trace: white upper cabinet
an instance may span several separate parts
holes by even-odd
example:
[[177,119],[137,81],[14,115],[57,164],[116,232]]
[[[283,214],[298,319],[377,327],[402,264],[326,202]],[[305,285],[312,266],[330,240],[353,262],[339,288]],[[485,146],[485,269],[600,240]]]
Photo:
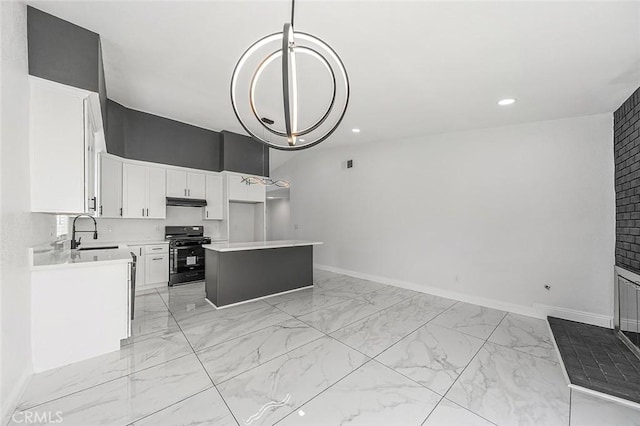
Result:
[[206,194],[205,198],[207,202],[204,213],[204,220],[223,220],[224,218],[223,184],[222,176],[220,175],[206,174]]
[[245,175],[227,174],[228,195],[229,201],[254,202],[252,203],[265,202],[266,198],[266,189],[264,185],[253,183],[249,184],[245,181],[243,181],[243,177],[252,177],[249,175]]
[[205,199],[206,190],[205,178],[206,175],[201,173],[191,173],[191,172],[187,174],[188,182],[188,197],[196,199]]
[[146,218],[162,219],[166,218],[166,177],[164,169],[153,167],[148,167],[147,194],[147,207]]
[[116,157],[107,155],[103,153],[100,157],[100,204],[99,213],[101,217],[110,218],[118,218],[122,216],[123,162]]
[[167,197],[201,199],[205,199],[205,174],[190,172],[179,170],[167,169]]
[[162,219],[166,218],[166,175],[164,169],[157,167],[150,167],[134,164],[125,163],[123,166],[123,217],[128,218],[143,218]]
[[167,188],[166,193],[167,197],[176,197],[183,198],[187,197],[187,172],[183,171],[168,169],[166,173],[167,183]]
[[30,160],[31,182],[31,211],[40,212],[77,214],[82,213],[96,213],[97,206],[96,191],[97,153],[105,150],[104,136],[97,94],[37,78],[30,77]]

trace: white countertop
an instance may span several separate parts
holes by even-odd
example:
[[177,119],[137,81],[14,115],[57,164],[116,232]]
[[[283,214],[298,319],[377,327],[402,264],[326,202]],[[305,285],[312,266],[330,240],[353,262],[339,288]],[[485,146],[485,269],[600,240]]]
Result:
[[85,267],[94,264],[101,266],[105,264],[127,263],[132,261],[130,250],[121,244],[110,243],[100,244],[101,246],[120,245],[118,249],[89,250],[85,251],[70,250],[68,243],[55,247],[50,246],[38,247],[31,249],[33,258],[32,271],[74,267]]
[[323,242],[318,242],[298,240],[277,240],[275,241],[268,241],[246,242],[231,243],[227,242],[215,243],[204,245],[202,246],[203,248],[219,252],[241,251],[250,250],[266,249],[292,247],[314,245],[321,245]]

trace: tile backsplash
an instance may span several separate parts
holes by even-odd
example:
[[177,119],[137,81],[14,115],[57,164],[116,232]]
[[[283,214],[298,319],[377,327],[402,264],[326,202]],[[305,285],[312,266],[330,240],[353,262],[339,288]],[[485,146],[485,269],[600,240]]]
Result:
[[[224,238],[224,222],[220,221],[203,220],[202,208],[186,207],[172,207],[167,207],[167,219],[117,219],[97,218],[98,234],[98,240],[93,240],[91,234],[87,233],[80,234],[83,241],[88,243],[105,242],[148,241],[155,241],[164,240],[164,228],[171,225],[176,226],[182,225],[187,226],[195,226],[200,225],[204,226],[204,234],[214,239]],[[91,219],[87,218],[80,218],[77,222],[76,230],[93,230],[93,225]],[[73,218],[69,219],[69,239],[71,236],[71,230]]]

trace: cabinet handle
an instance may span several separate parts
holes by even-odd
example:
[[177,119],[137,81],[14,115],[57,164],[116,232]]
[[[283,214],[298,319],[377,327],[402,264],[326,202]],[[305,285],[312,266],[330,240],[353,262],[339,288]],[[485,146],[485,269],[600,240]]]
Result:
[[149,214],[149,210],[147,207],[146,211],[146,215],[148,218]]
[[190,189],[188,189],[188,196],[190,196]]
[[119,210],[120,214],[120,216],[123,216],[123,210],[122,206]]
[[102,215],[103,213],[103,206],[101,205],[100,207],[99,214]]
[[188,195],[187,194],[187,190],[185,187],[184,192],[184,196]]
[[144,217],[145,216],[144,212],[144,208],[142,208],[142,216]]
[[159,258],[155,258],[151,259],[155,261],[156,260],[163,260],[163,258],[161,257]]
[[90,206],[89,209],[95,211],[97,207],[97,201],[95,196],[90,199],[90,202],[93,202],[93,206]]
[[152,250],[162,250],[162,248],[152,248]]
[[206,216],[208,219],[208,209],[206,212]]

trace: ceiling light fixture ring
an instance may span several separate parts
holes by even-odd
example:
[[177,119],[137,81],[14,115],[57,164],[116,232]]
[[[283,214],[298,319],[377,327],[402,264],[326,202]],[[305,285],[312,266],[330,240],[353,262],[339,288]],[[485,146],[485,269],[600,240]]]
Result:
[[[293,27],[295,0],[291,9],[291,23],[285,23],[282,32],[268,35],[258,40],[245,51],[236,64],[231,80],[230,95],[234,114],[245,131],[254,139],[272,148],[282,150],[300,150],[314,146],[330,137],[340,125],[346,113],[350,95],[350,82],[343,62],[333,48],[319,38],[306,33],[294,31]],[[305,129],[298,129],[298,82],[296,56],[301,53],[307,54],[319,61],[323,67],[328,70],[332,87],[330,101],[322,114],[312,120]],[[256,85],[264,69],[277,58],[282,58],[282,104],[284,116],[284,132],[272,127],[273,123],[272,116],[267,120],[259,114],[256,104]],[[259,62],[256,70],[250,78],[244,79],[251,82],[247,91],[238,88],[239,75],[250,59],[261,49],[273,42],[280,43],[280,50],[272,51]],[[276,137],[276,141],[272,141],[264,134],[264,129]],[[246,92],[248,96],[247,105],[239,104],[238,100],[244,98]],[[305,139],[297,139],[304,134]],[[262,128],[262,136],[258,135]]]
[[[293,136],[297,137],[305,135],[313,131],[323,124],[332,111],[335,104],[337,90],[337,86],[335,73],[324,56],[316,50],[308,47],[296,47],[293,49],[299,53],[305,53],[317,58],[324,66],[327,70],[331,78],[333,85],[332,95],[328,106],[320,119],[310,126],[305,129],[293,133]],[[273,134],[283,137],[287,137],[286,129],[282,131],[270,127],[271,123],[266,123],[262,119],[263,115],[258,112],[255,101],[255,90],[261,75],[265,68],[283,53],[279,50],[272,53],[262,61],[254,73],[251,82],[249,90],[250,92],[249,97],[251,110],[257,121],[266,129]]]

